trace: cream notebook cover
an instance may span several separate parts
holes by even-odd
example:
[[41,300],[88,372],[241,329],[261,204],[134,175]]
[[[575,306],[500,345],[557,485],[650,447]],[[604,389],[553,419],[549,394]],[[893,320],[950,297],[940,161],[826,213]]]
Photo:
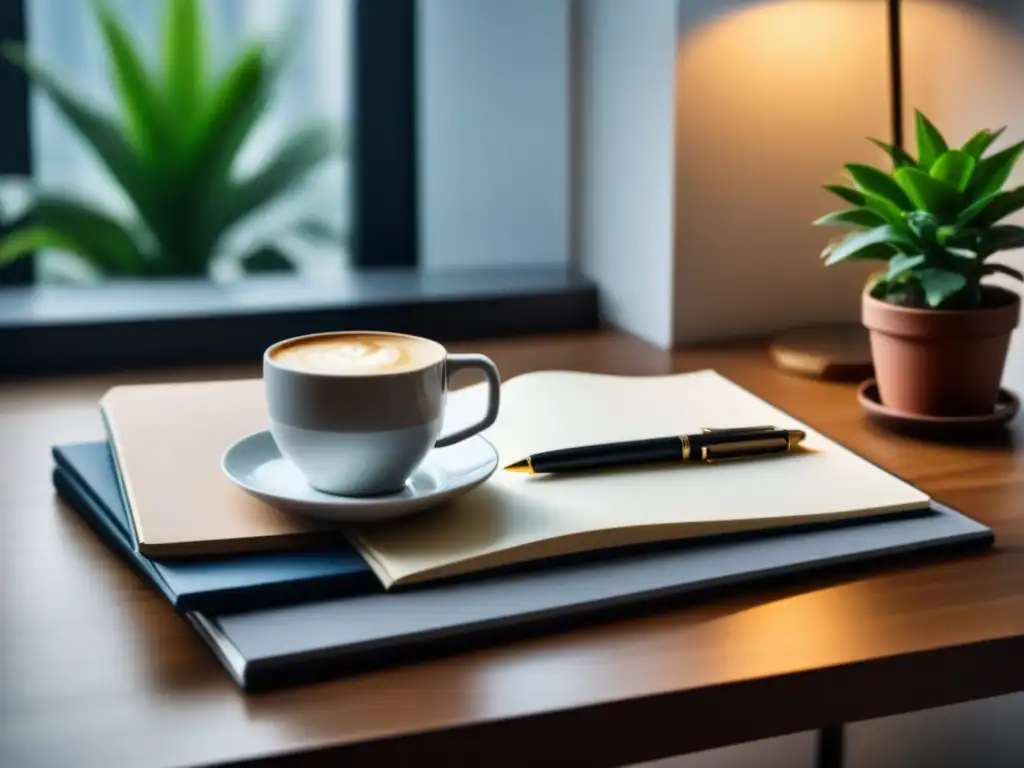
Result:
[[[527,475],[499,470],[489,482],[451,504],[409,519],[353,529],[347,533],[387,588],[536,559],[611,547],[926,508],[930,498],[917,488],[879,468],[715,372],[707,371],[659,377],[623,377],[571,372],[537,372],[516,377],[503,383],[501,411],[497,423],[484,433],[497,449],[503,466],[531,453],[588,444],[699,432],[702,427],[722,428],[768,424],[807,431],[806,452],[784,456],[713,464],[646,467],[579,475]],[[474,386],[452,396],[452,419],[471,418],[483,408],[484,389]]]
[[127,385],[112,388],[101,398],[100,407],[119,470],[122,491],[133,520],[138,551],[153,557],[174,557],[292,547],[315,540],[324,527],[277,510],[239,490],[222,472],[220,464],[223,452],[240,437],[268,426],[261,379],[211,382]]

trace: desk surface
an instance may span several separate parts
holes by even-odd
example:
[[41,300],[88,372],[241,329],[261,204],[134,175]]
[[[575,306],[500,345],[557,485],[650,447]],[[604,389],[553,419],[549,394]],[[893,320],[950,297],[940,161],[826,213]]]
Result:
[[[1005,440],[969,446],[940,446],[886,434],[864,422],[852,386],[797,379],[772,369],[762,345],[742,344],[666,353],[620,334],[529,338],[471,346],[494,357],[506,378],[528,370],[556,368],[653,375],[710,366],[996,530],[995,549],[839,576],[814,578],[412,665],[268,694],[242,696],[188,625],[98,542],[82,522],[58,501],[50,486],[51,444],[102,437],[95,401],[111,384],[132,381],[257,376],[255,367],[0,383],[0,765],[133,765],[205,764],[310,753],[310,760],[413,763],[434,756],[490,764],[617,764],[1024,689],[1024,455],[1012,447],[1022,434],[1020,425]],[[1007,373],[1008,384],[1024,391],[1024,350],[1014,350]]]

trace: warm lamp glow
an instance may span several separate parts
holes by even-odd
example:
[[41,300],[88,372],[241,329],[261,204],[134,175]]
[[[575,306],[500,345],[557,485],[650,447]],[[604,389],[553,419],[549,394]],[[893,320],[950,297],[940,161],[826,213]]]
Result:
[[1021,65],[1024,55],[1024,22],[1010,23],[977,7],[951,0],[904,0],[906,64],[905,80],[909,98],[908,109],[919,107],[933,119],[954,143],[962,142],[980,128],[1008,126],[1007,132],[994,147],[1002,147],[1024,138],[1024,100],[1019,99]]
[[[676,320],[680,333],[699,338],[735,333],[772,331],[808,322],[839,322],[855,316],[866,269],[823,270],[815,257],[824,245],[821,233],[809,225],[831,205],[820,185],[837,178],[845,162],[875,161],[878,150],[865,141],[865,136],[891,136],[890,79],[886,3],[882,0],[783,0],[721,9],[711,18],[680,6],[682,25],[676,50],[675,106],[677,247],[681,253],[675,284],[680,306]],[[764,286],[783,289],[800,300],[765,307]],[[725,274],[742,275],[742,279],[722,279]]]
[[[760,104],[787,112],[787,120],[777,120],[756,128],[740,120],[732,125],[748,137],[764,128],[785,132],[849,109],[849,91],[876,92],[881,103],[888,98],[886,82],[872,75],[876,72],[884,75],[886,63],[885,3],[859,0],[785,0],[730,10],[680,39],[676,64],[685,85],[687,71],[699,71],[704,92],[728,104],[733,94],[740,94],[747,110]],[[773,137],[761,135],[761,142]]]
[[831,3],[818,0],[782,0],[774,2],[764,2],[731,12],[717,23],[718,33],[732,36],[734,43],[749,46],[751,51],[768,57],[780,63],[801,66],[815,63],[823,56],[827,57],[832,36],[838,34],[856,34],[857,30],[846,29],[852,14],[867,21],[854,21],[858,23],[878,24],[877,3],[865,3],[861,0],[840,0]]
[[[886,651],[886,623],[876,618],[892,613],[883,596],[866,584],[848,584],[836,589],[820,589],[760,605],[729,615],[710,623],[707,628],[714,644],[723,650],[717,674],[740,678],[747,676],[819,666],[825,666],[857,657]],[[785,670],[776,667],[781,658],[793,666]]]

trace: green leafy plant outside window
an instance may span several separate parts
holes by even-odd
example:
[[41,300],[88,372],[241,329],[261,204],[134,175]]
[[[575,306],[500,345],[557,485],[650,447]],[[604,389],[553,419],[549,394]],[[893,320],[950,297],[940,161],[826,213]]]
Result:
[[[27,210],[0,244],[0,263],[42,248],[63,251],[81,257],[104,276],[151,277],[207,276],[224,238],[232,229],[298,185],[336,150],[336,141],[328,125],[311,124],[293,133],[261,166],[241,177],[235,170],[236,159],[267,108],[274,85],[286,59],[287,44],[250,41],[221,74],[209,71],[208,46],[198,0],[165,0],[161,63],[147,67],[125,28],[103,3],[94,7],[118,97],[119,115],[108,115],[82,100],[48,68],[27,56],[21,45],[5,44],[4,55],[27,72],[100,161],[125,194],[134,213],[133,220],[122,220],[89,201],[42,191],[35,193]],[[247,255],[241,264],[250,271],[292,268],[285,254],[269,255],[266,248]],[[326,225],[309,220],[296,223],[296,232],[324,234]]]
[[916,114],[917,158],[897,147],[872,139],[892,159],[891,171],[860,164],[846,164],[850,185],[829,185],[825,188],[849,205],[817,220],[814,225],[847,227],[855,230],[829,244],[821,255],[826,266],[849,260],[877,260],[885,262],[888,269],[872,278],[869,286],[872,296],[899,305],[924,308],[966,309],[984,306],[983,279],[998,272],[1024,281],[1020,271],[989,260],[994,254],[1024,246],[1024,227],[999,222],[1024,207],[1024,187],[1003,190],[1024,149],[1024,141],[986,156],[987,151],[1004,130],[981,130],[960,147],[950,149],[944,136],[920,110]]

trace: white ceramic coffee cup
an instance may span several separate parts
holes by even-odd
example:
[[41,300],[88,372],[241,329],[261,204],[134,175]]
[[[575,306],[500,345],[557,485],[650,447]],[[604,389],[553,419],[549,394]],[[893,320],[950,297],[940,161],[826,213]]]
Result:
[[[281,453],[299,468],[313,487],[330,494],[349,496],[385,495],[399,491],[432,448],[448,446],[471,437],[491,425],[497,417],[500,399],[500,372],[491,360],[479,354],[449,354],[441,344],[421,337],[372,331],[354,331],[316,334],[284,340],[266,349],[263,359],[263,377],[271,432]],[[306,343],[369,336],[415,344],[424,364],[416,369],[352,374],[302,368],[281,362],[281,351]],[[489,390],[486,412],[478,423],[440,438],[450,378],[456,371],[477,368],[485,374]]]

